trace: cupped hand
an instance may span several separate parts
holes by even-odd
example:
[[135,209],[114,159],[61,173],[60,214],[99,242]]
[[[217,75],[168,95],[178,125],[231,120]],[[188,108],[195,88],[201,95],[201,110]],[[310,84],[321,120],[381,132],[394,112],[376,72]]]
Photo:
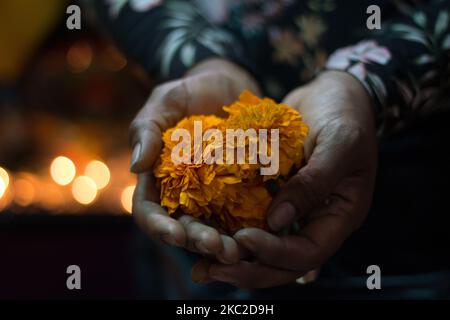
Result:
[[239,253],[238,246],[232,238],[218,233],[215,229],[207,226],[192,217],[184,216],[177,220],[169,217],[166,210],[159,205],[160,200],[153,173],[153,166],[158,158],[162,147],[162,133],[167,129],[173,126],[184,117],[196,114],[212,114],[219,115],[223,113],[222,107],[231,103],[236,100],[241,92],[246,89],[258,92],[259,88],[256,83],[248,73],[233,63],[219,59],[210,59],[198,65],[188,72],[184,78],[163,84],[155,88],[145,105],[135,118],[130,127],[132,149],[133,147],[131,170],[138,174],[138,181],[133,201],[133,214],[138,224],[152,237],[163,241],[171,245],[182,246],[190,250],[214,257],[224,263],[233,263],[239,261]]
[[362,224],[371,204],[377,165],[377,145],[373,111],[368,94],[359,82],[351,76],[342,72],[327,71],[307,85],[291,92],[285,99],[285,103],[298,109],[310,127],[310,132],[305,142],[305,154],[307,162],[282,188],[271,204],[268,215],[268,223],[273,231],[278,231],[301,218],[305,224],[298,235],[278,236],[259,229],[243,229],[235,234],[234,238],[248,253],[252,260],[242,260],[232,266],[204,260],[193,267],[193,278],[198,281],[223,281],[240,287],[255,288],[273,287],[291,282],[315,270],[334,254],[345,240]]

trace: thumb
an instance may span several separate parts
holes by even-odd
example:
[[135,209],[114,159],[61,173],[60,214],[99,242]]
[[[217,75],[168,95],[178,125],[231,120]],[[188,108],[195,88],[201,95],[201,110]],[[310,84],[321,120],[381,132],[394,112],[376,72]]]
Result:
[[140,173],[150,171],[158,157],[162,146],[162,133],[160,128],[154,120],[146,119],[142,119],[132,122],[130,130],[131,134],[132,154],[130,170],[135,173]]
[[331,191],[329,184],[336,185],[335,177],[326,178],[325,174],[318,169],[311,166],[307,166],[303,168],[284,185],[273,200],[268,212],[268,223],[271,229],[279,232],[282,228],[291,224],[300,216],[304,216],[320,205],[325,203],[327,198]]
[[133,121],[130,127],[130,139],[133,150],[131,164],[131,171],[138,174],[150,171],[158,157],[163,144],[162,141],[162,135],[165,130],[176,124],[184,115],[186,107],[187,95],[187,88],[184,80],[175,80],[154,88],[150,97]]
[[306,215],[319,206],[325,203],[331,192],[346,173],[350,165],[352,143],[346,143],[345,139],[339,139],[338,134],[334,134],[335,130],[331,127],[328,129],[324,129],[318,136],[311,156],[306,165],[301,169],[292,177],[288,181],[280,190],[273,200],[268,212],[268,224],[272,230],[278,231],[295,221],[297,217]]

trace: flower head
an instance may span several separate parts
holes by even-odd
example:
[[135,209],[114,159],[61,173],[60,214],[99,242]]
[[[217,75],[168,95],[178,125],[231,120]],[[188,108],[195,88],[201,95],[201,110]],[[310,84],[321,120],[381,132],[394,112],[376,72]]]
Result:
[[[167,208],[170,215],[178,212],[205,219],[217,225],[223,231],[231,233],[245,227],[255,227],[267,229],[266,213],[272,199],[268,189],[266,179],[276,179],[279,175],[287,177],[293,167],[300,165],[303,158],[303,142],[308,132],[308,128],[297,111],[284,104],[277,104],[272,100],[267,98],[261,99],[247,91],[243,91],[238,102],[223,108],[230,115],[226,120],[213,116],[193,116],[183,119],[174,127],[163,133],[164,146],[159,161],[154,170],[160,192],[161,205]],[[229,145],[225,138],[212,141],[202,139],[212,128],[223,137],[229,129],[245,131],[251,129],[258,131],[264,128],[268,132],[277,128],[279,135],[268,134],[266,143],[268,156],[279,152],[279,170],[272,175],[262,176],[259,170],[265,166],[260,162],[251,162],[250,144],[255,142],[259,145],[262,139],[260,135],[246,137],[237,144]],[[186,162],[174,162],[173,155],[178,153],[180,142],[173,138],[177,129],[182,129],[188,133],[188,141],[182,141],[187,148],[182,148]],[[239,146],[245,149],[245,163],[231,163],[227,161],[230,152],[235,155]],[[221,161],[211,163],[206,161],[212,157],[211,147],[214,153],[225,150],[226,160],[223,153],[217,159]],[[277,139],[279,150],[273,150],[271,141]],[[202,136],[200,144],[196,139],[196,133]],[[200,133],[196,122],[202,122]],[[260,148],[257,156],[261,156]],[[198,162],[198,154],[202,158]]]
[[240,179],[234,175],[228,174],[225,167],[216,164],[196,163],[192,161],[189,163],[174,163],[172,156],[172,151],[176,144],[172,139],[172,133],[177,129],[187,129],[190,135],[192,150],[190,157],[192,160],[195,154],[194,145],[194,121],[200,121],[203,125],[203,131],[217,127],[223,120],[214,116],[194,116],[181,120],[175,127],[168,130],[163,134],[164,147],[159,162],[156,167],[154,172],[157,179],[160,190],[161,205],[168,209],[169,214],[173,214],[177,209],[181,209],[184,213],[192,215],[195,217],[205,217],[209,218],[212,212],[212,208],[221,194],[224,187],[228,184],[240,183]]
[[265,180],[278,177],[278,175],[287,176],[294,165],[298,167],[303,159],[303,144],[309,130],[308,126],[303,121],[299,112],[285,104],[277,104],[271,99],[267,98],[261,99],[248,91],[244,91],[240,96],[240,100],[223,109],[230,115],[224,124],[227,128],[240,128],[244,130],[252,128],[257,130],[264,129],[268,130],[268,138],[267,147],[270,152],[277,152],[277,150],[270,150],[271,140],[273,137],[269,134],[271,129],[278,129],[279,149],[279,157],[280,169],[278,174],[273,176],[266,176]]

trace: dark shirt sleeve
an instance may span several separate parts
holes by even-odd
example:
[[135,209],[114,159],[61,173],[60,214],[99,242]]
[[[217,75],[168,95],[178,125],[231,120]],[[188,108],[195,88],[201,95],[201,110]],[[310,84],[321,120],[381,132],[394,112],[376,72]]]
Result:
[[245,67],[251,71],[253,69],[249,61],[245,56],[241,40],[229,30],[212,24],[196,7],[192,1],[180,0],[148,0],[144,1],[122,0],[98,0],[90,2],[93,6],[100,22],[104,25],[127,55],[145,68],[152,76],[161,81],[180,77],[190,68],[198,62],[211,57],[223,57]]
[[388,22],[382,26],[382,31],[353,46],[338,50],[330,56],[326,68],[341,70],[348,72],[360,80],[371,95],[380,118],[390,118],[404,121],[422,114],[434,112],[440,108],[449,109],[450,103],[444,103],[450,91],[450,1],[446,0],[431,1],[429,6],[420,7],[413,13]]

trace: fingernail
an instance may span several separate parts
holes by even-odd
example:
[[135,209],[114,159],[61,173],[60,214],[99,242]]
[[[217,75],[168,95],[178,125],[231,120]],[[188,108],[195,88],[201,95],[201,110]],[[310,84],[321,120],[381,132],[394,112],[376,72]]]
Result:
[[174,246],[175,246],[179,247],[180,245],[174,238],[171,234],[165,234],[160,237],[162,241],[169,245]]
[[206,247],[201,241],[197,241],[196,243],[195,241],[195,246],[197,249],[198,250],[202,253],[206,254],[210,254],[211,253],[209,249],[207,248]]
[[307,284],[315,281],[317,277],[317,272],[314,270],[312,270],[296,280],[297,283],[302,285],[306,285]]
[[283,202],[277,206],[273,209],[271,214],[270,214],[268,219],[268,223],[271,229],[275,231],[278,231],[289,224],[293,221],[296,215],[296,211],[293,205],[288,202]]
[[140,158],[141,154],[141,144],[139,143],[137,143],[134,147],[132,154],[131,160],[131,164],[130,169],[132,172],[135,168],[134,167]]
[[216,259],[220,262],[224,264],[230,265],[236,263],[230,259],[228,259],[228,257],[223,256],[219,254],[217,256],[216,254]]
[[305,281],[305,283],[309,283],[313,282],[317,279],[318,273],[316,270],[313,270],[309,272],[303,276],[303,277]]
[[301,278],[296,279],[296,283],[303,285],[307,284],[306,283],[304,277],[299,277]]

